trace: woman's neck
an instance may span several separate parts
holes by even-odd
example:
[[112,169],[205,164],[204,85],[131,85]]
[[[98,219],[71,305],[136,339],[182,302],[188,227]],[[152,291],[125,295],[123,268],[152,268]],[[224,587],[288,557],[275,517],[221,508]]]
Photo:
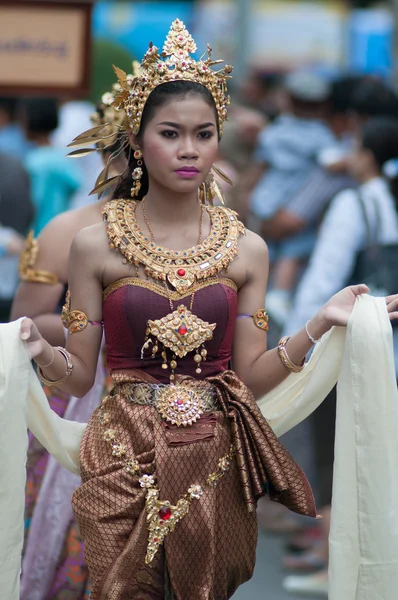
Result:
[[188,194],[177,193],[168,189],[152,184],[145,198],[145,209],[151,222],[160,223],[164,226],[170,225],[174,226],[185,226],[198,220],[201,210],[197,190]]

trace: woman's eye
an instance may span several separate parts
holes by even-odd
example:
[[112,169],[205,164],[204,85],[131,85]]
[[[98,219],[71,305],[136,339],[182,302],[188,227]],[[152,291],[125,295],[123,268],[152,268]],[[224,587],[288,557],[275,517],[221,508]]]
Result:
[[162,132],[161,135],[167,138],[172,138],[177,137],[177,132],[172,130],[166,130]]
[[210,131],[202,131],[204,132],[200,132],[199,135],[200,139],[210,139],[214,134]]

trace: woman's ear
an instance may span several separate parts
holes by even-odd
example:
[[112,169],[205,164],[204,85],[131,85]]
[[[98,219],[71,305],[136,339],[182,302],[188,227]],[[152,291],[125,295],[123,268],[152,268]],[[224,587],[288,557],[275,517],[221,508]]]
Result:
[[142,149],[141,146],[141,145],[136,135],[134,134],[130,131],[128,134],[130,144],[133,149],[133,150]]

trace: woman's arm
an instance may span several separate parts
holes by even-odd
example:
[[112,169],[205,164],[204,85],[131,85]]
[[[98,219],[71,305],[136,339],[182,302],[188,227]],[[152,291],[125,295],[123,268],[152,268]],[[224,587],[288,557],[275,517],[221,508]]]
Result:
[[56,311],[62,303],[67,275],[67,264],[70,247],[75,232],[73,226],[74,222],[71,213],[64,213],[51,221],[41,233],[37,240],[38,248],[38,254],[34,266],[34,271],[41,271],[54,275],[58,282],[53,284],[33,281],[21,281],[12,305],[11,319],[15,320],[23,316],[33,319],[43,337],[50,343],[54,345],[65,345],[65,332],[59,315]]
[[[290,372],[280,360],[277,349],[267,350],[267,337],[266,332],[256,327],[252,319],[248,318],[237,318],[233,347],[233,368],[251,390],[257,399],[274,388],[286,378]],[[262,239],[249,231],[240,248],[240,256],[244,259],[247,266],[247,275],[246,282],[240,290],[238,305],[238,315],[245,314],[253,315],[258,309],[263,307],[265,298],[268,275],[268,250]],[[346,288],[331,298],[312,318],[308,326],[312,338],[318,339],[334,325],[345,326],[354,304],[356,296],[369,291],[365,284]],[[295,365],[299,365],[313,345],[304,328],[289,339],[286,345],[286,350],[290,359]],[[395,298],[389,309],[393,311],[397,304]]]
[[[71,247],[68,271],[69,288],[71,293],[71,310],[83,311],[91,322],[102,323],[102,266],[105,260],[99,248],[103,246],[108,250],[101,224],[84,229],[76,235]],[[58,387],[75,396],[82,397],[90,390],[94,382],[102,335],[102,325],[93,325],[89,323],[84,330],[68,335],[66,349],[70,354],[73,367],[72,374]],[[62,354],[45,341],[31,320],[25,319],[21,327],[21,337],[27,342],[29,354],[34,358],[38,365],[50,365],[41,369],[48,380],[55,381],[62,379],[66,372],[66,362]]]

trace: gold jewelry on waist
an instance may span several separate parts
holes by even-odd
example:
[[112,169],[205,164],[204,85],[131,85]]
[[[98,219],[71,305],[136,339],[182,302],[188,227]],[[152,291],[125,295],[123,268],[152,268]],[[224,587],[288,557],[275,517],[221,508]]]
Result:
[[203,413],[216,410],[220,410],[215,389],[210,385],[190,385],[188,381],[176,385],[141,383],[121,383],[116,386],[116,392],[129,401],[135,404],[153,406],[157,409],[162,419],[178,426],[184,426],[191,425],[198,420]]
[[21,281],[28,282],[42,283],[52,285],[57,284],[59,280],[57,275],[48,271],[35,269],[35,265],[39,250],[39,245],[37,239],[34,238],[33,230],[31,230],[26,239],[24,249],[20,255],[19,264],[19,277]]

